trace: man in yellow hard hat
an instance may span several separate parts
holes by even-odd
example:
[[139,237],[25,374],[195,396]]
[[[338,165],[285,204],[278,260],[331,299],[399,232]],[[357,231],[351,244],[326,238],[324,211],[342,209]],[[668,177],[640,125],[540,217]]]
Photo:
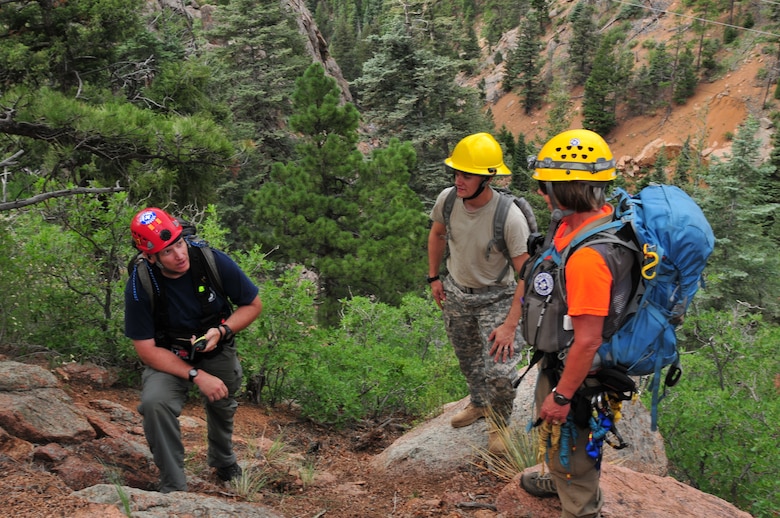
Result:
[[[522,283],[518,284],[514,272],[518,272],[528,256],[527,249],[529,226],[522,211],[511,202],[504,225],[503,237],[510,262],[494,241],[494,217],[502,196],[490,186],[493,178],[512,174],[504,163],[502,149],[494,137],[486,133],[476,133],[463,138],[444,162],[455,183],[440,193],[430,215],[432,222],[428,240],[429,271],[427,280],[431,287],[433,298],[443,311],[445,326],[469,388],[470,400],[468,406],[450,420],[453,427],[467,426],[484,417],[488,418],[488,450],[495,454],[505,454],[506,447],[498,432],[511,415],[515,392],[513,385],[522,340],[518,324],[521,316]],[[439,274],[446,253],[446,277]]]

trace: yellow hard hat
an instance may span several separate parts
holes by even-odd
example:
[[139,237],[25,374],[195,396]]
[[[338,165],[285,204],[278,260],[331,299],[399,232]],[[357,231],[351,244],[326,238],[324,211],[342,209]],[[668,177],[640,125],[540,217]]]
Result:
[[493,176],[511,175],[511,170],[503,163],[503,152],[500,145],[493,136],[487,133],[476,133],[463,138],[455,147],[451,155],[443,162],[448,166],[456,170],[471,174]]
[[536,158],[531,160],[530,166],[534,169],[533,179],[543,181],[574,181],[578,180],[602,182],[610,181],[616,178],[616,162],[605,140],[597,133],[584,129],[576,129],[563,132],[550,139],[542,148]]

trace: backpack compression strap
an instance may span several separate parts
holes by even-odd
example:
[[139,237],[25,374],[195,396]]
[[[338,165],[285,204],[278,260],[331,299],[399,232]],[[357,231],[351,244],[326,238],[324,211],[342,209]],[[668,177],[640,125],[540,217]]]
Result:
[[507,217],[510,207],[513,203],[512,199],[508,196],[503,195],[494,190],[494,195],[499,195],[498,204],[494,214],[493,226],[494,236],[488,244],[486,251],[486,258],[489,257],[492,247],[495,243],[496,248],[501,251],[505,258],[507,263],[496,279],[497,282],[504,278],[512,264],[512,259],[508,250],[504,236],[504,229]]

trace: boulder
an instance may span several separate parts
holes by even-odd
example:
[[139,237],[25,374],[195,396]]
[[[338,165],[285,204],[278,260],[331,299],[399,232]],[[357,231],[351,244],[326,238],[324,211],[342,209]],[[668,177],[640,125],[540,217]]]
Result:
[[108,484],[100,484],[73,493],[73,496],[95,503],[128,510],[135,517],[179,517],[200,516],[214,518],[283,518],[282,515],[265,506],[248,503],[242,503],[188,493],[176,492],[166,494],[155,492],[144,491],[136,488],[120,487]]
[[[484,419],[466,427],[455,429],[450,426],[450,419],[470,402],[467,397],[459,401],[446,406],[440,415],[421,424],[398,439],[394,443],[372,459],[371,468],[393,472],[439,472],[467,467],[480,452],[487,448],[487,426]],[[618,425],[620,433],[629,446],[621,451],[605,446],[605,461],[618,463],[630,469],[657,475],[667,475],[667,462],[663,440],[660,433],[650,431],[650,414],[641,403],[623,403],[623,417]],[[524,429],[532,419],[533,395],[537,373],[534,367],[518,387],[509,427]]]
[[[699,491],[672,478],[637,472],[617,464],[605,463],[602,467],[600,487],[604,494],[605,502],[601,512],[602,518],[748,518],[752,516],[740,510],[731,504],[717,497]],[[537,498],[524,491],[519,485],[520,473],[499,493],[495,503],[496,509],[502,518],[547,518],[560,515],[561,507],[558,498]],[[538,465],[525,471],[538,471],[542,465]]]

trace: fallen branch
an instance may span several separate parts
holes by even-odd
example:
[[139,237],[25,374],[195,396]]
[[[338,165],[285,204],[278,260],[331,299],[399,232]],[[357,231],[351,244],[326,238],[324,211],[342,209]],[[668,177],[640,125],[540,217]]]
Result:
[[495,511],[498,510],[494,504],[474,502],[461,502],[456,504],[456,507],[461,508],[484,509]]

